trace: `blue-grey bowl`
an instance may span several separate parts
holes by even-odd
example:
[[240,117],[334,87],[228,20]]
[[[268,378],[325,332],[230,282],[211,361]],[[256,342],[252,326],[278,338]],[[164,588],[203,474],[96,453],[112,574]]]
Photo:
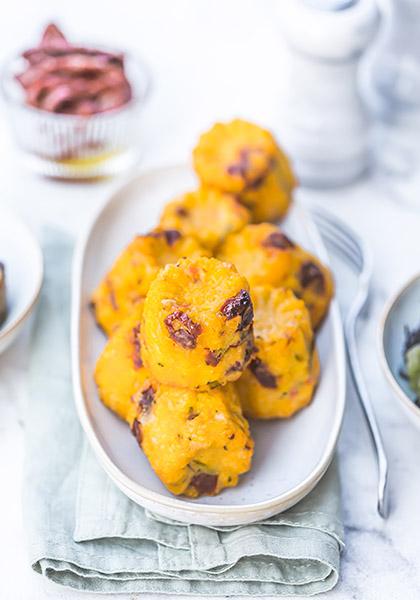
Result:
[[415,403],[416,397],[403,374],[404,365],[403,352],[405,337],[404,328],[414,329],[420,327],[420,273],[410,280],[387,304],[380,327],[379,336],[379,348],[382,368],[395,393],[397,399],[414,424],[420,428],[420,408]]

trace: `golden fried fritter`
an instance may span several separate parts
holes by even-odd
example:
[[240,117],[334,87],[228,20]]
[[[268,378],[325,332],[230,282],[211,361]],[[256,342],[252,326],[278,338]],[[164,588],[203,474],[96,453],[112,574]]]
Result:
[[271,133],[254,124],[238,119],[226,123],[217,123],[207,132],[202,135],[193,153],[194,167],[203,185],[236,194],[251,211],[253,222],[276,221],[284,216],[288,209],[296,182],[287,157],[278,146]]
[[194,497],[205,494],[214,495],[224,488],[237,485],[239,475],[249,470],[253,451],[253,442],[250,436],[248,424],[242,413],[237,393],[231,384],[206,392],[199,392],[162,385],[152,380],[143,364],[139,337],[141,309],[137,308],[136,313],[124,321],[106,345],[97,362],[95,376],[100,397],[106,406],[127,421],[155,471],[171,492]]
[[253,313],[248,284],[244,277],[239,274],[233,265],[211,258],[202,257],[197,259],[182,259],[174,265],[168,265],[161,270],[151,285],[145,301],[141,332],[143,358],[148,369],[153,377],[163,384],[200,390],[207,390],[237,379],[249,360],[249,352],[252,345],[252,325]]
[[311,400],[319,375],[319,364],[317,354],[313,347],[313,334],[308,311],[303,301],[296,298],[291,290],[261,286],[252,289],[252,296],[255,313],[254,323],[255,348],[251,361],[242,376],[236,383],[245,415],[259,419],[268,419],[289,417],[308,404]]
[[93,293],[92,302],[97,322],[108,335],[112,334],[126,317],[129,316],[134,307],[143,302],[150,285],[160,268],[166,264],[176,262],[179,258],[187,256],[194,257],[210,254],[199,243],[195,238],[184,236],[175,230],[165,230],[137,236],[121,253],[110,270]]
[[154,470],[167,488],[175,495],[181,494],[191,497],[218,494],[223,488],[237,486],[239,476],[250,469],[254,443],[250,435],[248,423],[242,415],[239,399],[232,384],[206,392],[200,392],[161,385],[150,384],[145,387],[138,403],[138,413],[131,426],[132,430]]
[[251,221],[251,215],[248,209],[237,201],[234,195],[207,188],[200,188],[199,190],[187,193],[167,204],[164,209],[160,219],[159,227],[163,229],[175,229],[187,236],[197,237],[202,246],[212,251],[216,249],[229,233],[238,231]]
[[317,328],[326,314],[334,289],[332,275],[327,267],[313,255],[294,243],[274,225],[267,223],[249,225],[239,232],[228,236],[222,245],[217,255],[221,260],[233,262],[240,273],[246,277],[250,284],[251,288],[258,285],[271,285],[275,287],[283,287],[292,289],[297,296],[303,299],[309,311],[313,328]]
[[132,313],[121,325],[118,330],[108,341],[97,361],[95,371],[95,379],[98,389],[99,396],[104,404],[123,419],[131,424],[137,407],[137,394],[141,391],[143,386],[149,379],[149,375],[143,364],[141,353],[140,330],[140,325],[142,313],[142,304],[134,308]]
[[220,248],[217,257],[223,260],[233,263],[241,274],[245,276],[251,286],[266,284],[278,286],[288,277],[294,266],[293,254],[292,250],[293,246],[291,241],[279,231],[277,227],[268,223],[264,223],[256,225],[248,225],[238,233],[228,236]]
[[326,315],[332,298],[334,294],[334,283],[331,271],[319,259],[309,252],[301,248],[297,248],[295,258],[295,267],[289,279],[285,282],[285,286],[293,290],[295,294],[302,298],[309,311],[313,328],[316,329],[319,327]]

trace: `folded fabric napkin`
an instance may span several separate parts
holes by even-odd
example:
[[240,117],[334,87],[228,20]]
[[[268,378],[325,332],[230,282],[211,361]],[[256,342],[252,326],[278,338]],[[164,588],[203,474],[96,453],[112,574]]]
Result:
[[24,499],[25,527],[28,537],[30,558],[33,569],[60,584],[87,591],[114,593],[153,593],[211,595],[311,595],[331,589],[337,583],[343,534],[339,513],[340,496],[337,470],[334,464],[314,491],[295,507],[268,520],[247,526],[212,528],[176,523],[147,512],[124,496],[108,478],[85,443],[74,408],[70,375],[69,324],[71,242],[61,234],[49,231],[45,238],[46,279],[35,325],[29,378],[30,390],[26,418],[26,461]]

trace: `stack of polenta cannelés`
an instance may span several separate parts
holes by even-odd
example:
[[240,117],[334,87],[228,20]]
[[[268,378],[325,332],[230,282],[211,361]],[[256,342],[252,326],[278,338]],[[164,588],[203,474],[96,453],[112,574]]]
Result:
[[320,368],[313,333],[321,325],[333,293],[333,279],[328,269],[317,258],[290,240],[276,224],[286,215],[296,183],[288,159],[269,132],[252,123],[237,119],[227,124],[216,124],[202,136],[193,152],[193,162],[200,186],[165,205],[156,229],[130,241],[92,295],[96,322],[110,338],[96,364],[95,379],[102,402],[128,423],[139,444],[161,481],[173,494],[194,497],[215,494],[238,483],[240,475],[250,470],[254,445],[247,418],[270,419],[289,417],[310,403],[319,377]]

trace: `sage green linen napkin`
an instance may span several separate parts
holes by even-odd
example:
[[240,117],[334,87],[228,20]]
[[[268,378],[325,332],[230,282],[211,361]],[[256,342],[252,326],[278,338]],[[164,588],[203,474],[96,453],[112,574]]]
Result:
[[104,474],[86,443],[78,422],[73,402],[70,375],[69,322],[71,242],[62,235],[49,231],[45,243],[46,278],[34,330],[29,379],[30,391],[26,422],[26,454],[24,512],[31,564],[35,570],[57,583],[81,590],[108,593],[152,593],[210,595],[311,595],[331,589],[337,583],[343,534],[340,518],[340,496],[337,470],[335,463],[314,491],[303,501],[287,512],[262,522],[248,526],[213,528],[176,523],[145,511],[125,497]]

